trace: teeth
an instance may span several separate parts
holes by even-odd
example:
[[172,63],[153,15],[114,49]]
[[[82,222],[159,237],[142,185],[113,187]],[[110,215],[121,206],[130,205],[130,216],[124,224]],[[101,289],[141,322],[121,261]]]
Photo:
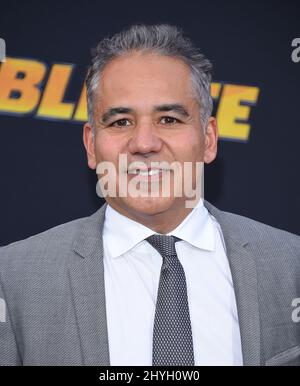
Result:
[[139,170],[138,169],[134,170],[128,171],[128,174],[138,174],[142,176],[149,176],[147,175],[151,176],[159,174],[161,171],[161,169],[151,169],[150,171],[146,170]]

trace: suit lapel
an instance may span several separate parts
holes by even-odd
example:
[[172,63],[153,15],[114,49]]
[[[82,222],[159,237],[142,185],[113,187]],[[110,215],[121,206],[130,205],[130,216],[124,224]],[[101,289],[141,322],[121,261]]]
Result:
[[261,341],[258,294],[257,271],[254,256],[245,248],[248,243],[245,235],[232,220],[232,218],[227,218],[226,214],[216,209],[209,203],[205,202],[205,206],[217,220],[221,227],[226,245],[227,253],[232,275],[237,305],[242,345],[243,358],[245,366],[257,366],[261,365]]
[[109,366],[110,362],[109,357],[109,350],[105,298],[103,255],[102,233],[106,203],[100,209],[91,216],[83,221],[83,225],[77,236],[73,245],[73,249],[77,255],[73,255],[69,265],[69,276],[72,296],[81,344],[82,362],[85,365]]
[[243,356],[244,360],[244,365],[260,365],[260,334],[260,327],[259,308],[257,286],[257,273],[255,263],[251,254],[244,248],[240,244],[236,244],[234,240],[227,238],[227,242],[228,258],[230,263],[235,291],[238,312],[241,335]]

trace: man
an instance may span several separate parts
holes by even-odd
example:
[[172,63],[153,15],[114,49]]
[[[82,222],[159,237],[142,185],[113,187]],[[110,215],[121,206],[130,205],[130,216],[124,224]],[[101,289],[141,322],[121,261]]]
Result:
[[[184,182],[170,165],[175,162],[178,167],[213,162],[217,152],[217,122],[211,115],[212,103],[210,94],[211,64],[176,27],[165,25],[135,25],[110,38],[103,39],[96,48],[87,79],[87,90],[89,122],[85,124],[83,136],[89,167],[97,170],[99,182],[105,173],[98,166],[108,163],[115,166],[116,174],[105,181],[115,183],[116,193],[105,195],[106,203],[92,216],[76,220],[0,249],[0,296],[2,303],[2,316],[0,326],[0,365],[7,365],[217,365],[300,365],[300,328],[297,308],[300,295],[300,237],[233,214],[222,212],[198,196],[193,205],[186,205],[195,186],[199,189],[199,171],[183,172],[183,178],[189,178],[191,186],[180,195],[176,194]],[[148,194],[150,186],[159,185],[159,195],[120,194],[126,184],[134,186],[133,181]],[[163,195],[162,180],[168,173],[171,188],[168,195]],[[127,164],[120,163],[120,155],[127,155]],[[153,167],[154,162],[165,162],[163,167]]]

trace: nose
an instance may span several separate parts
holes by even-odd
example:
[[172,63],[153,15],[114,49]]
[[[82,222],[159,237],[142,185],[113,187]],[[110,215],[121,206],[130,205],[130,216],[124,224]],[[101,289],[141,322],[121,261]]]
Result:
[[160,151],[164,142],[159,137],[153,128],[151,124],[146,123],[136,126],[129,141],[129,152],[132,154],[137,154],[148,155],[148,153],[156,153]]

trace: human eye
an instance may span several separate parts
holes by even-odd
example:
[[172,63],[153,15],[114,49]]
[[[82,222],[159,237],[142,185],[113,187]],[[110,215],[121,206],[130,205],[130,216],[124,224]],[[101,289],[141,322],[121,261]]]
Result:
[[124,127],[129,125],[125,123],[127,122],[131,122],[126,118],[121,118],[123,119],[120,119],[116,121],[109,125],[109,126],[120,127]]
[[165,121],[162,123],[167,124],[172,124],[180,122],[178,119],[170,116],[165,116],[161,118],[161,122],[163,120]]

